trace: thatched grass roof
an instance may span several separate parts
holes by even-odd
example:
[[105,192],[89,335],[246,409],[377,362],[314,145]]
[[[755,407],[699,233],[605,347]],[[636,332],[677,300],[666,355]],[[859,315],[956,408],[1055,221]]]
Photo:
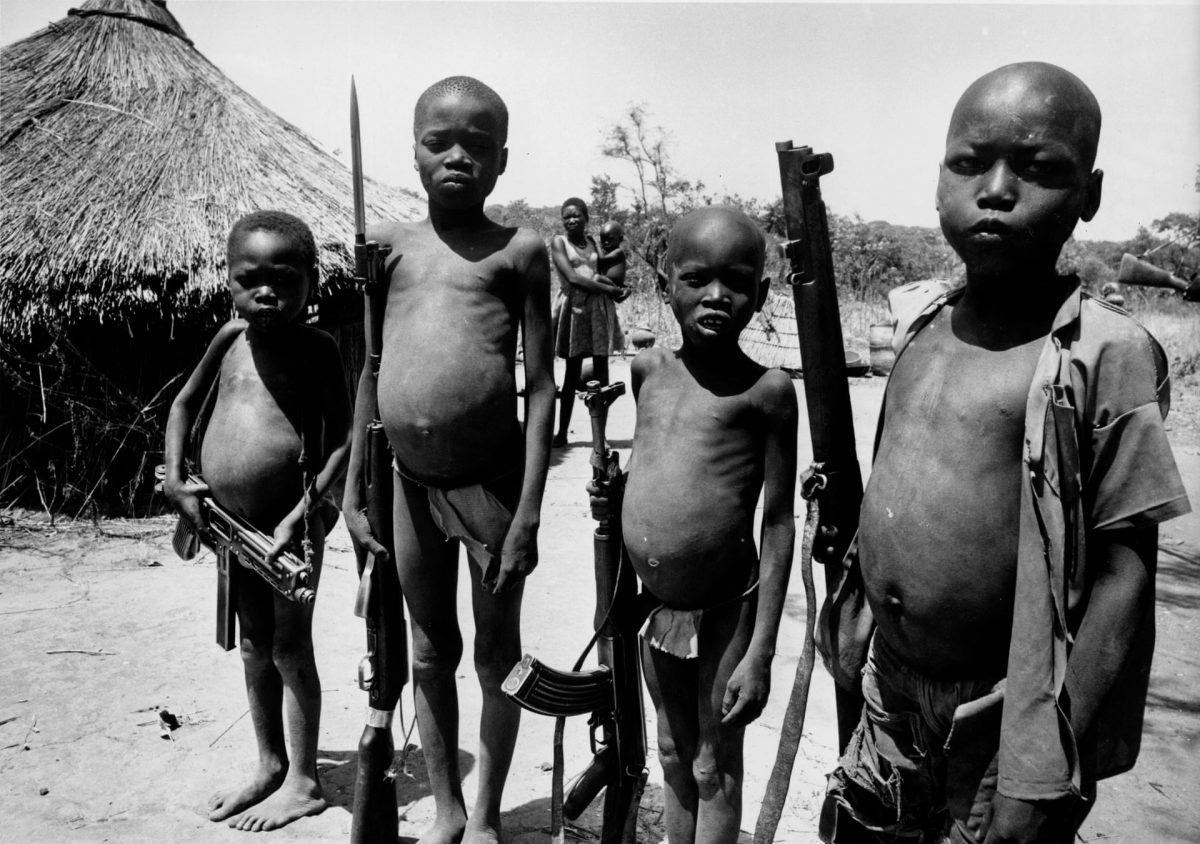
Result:
[[[89,0],[62,20],[0,51],[0,326],[7,334],[26,334],[38,324],[60,324],[84,317],[116,319],[148,306],[163,313],[204,302],[225,286],[225,238],[234,219],[258,207],[293,211],[311,225],[317,238],[324,284],[336,284],[351,274],[352,198],[350,171],[306,136],[233,83],[196,50],[162,0]],[[413,219],[421,205],[412,193],[368,183],[368,218]]]

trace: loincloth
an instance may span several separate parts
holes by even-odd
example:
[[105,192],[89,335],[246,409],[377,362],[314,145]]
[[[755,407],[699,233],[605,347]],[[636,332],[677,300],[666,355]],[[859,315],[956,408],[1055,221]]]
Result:
[[393,458],[393,469],[397,475],[425,490],[434,523],[447,539],[461,541],[470,560],[479,568],[483,584],[490,584],[498,574],[501,549],[512,519],[512,514],[482,483],[449,489],[434,487],[413,478]]
[[651,610],[638,634],[652,647],[681,659],[694,659],[698,657],[698,633],[704,614],[744,600],[757,590],[760,581],[756,579],[745,591],[736,597],[719,603],[709,608],[690,610],[675,609],[661,603]]

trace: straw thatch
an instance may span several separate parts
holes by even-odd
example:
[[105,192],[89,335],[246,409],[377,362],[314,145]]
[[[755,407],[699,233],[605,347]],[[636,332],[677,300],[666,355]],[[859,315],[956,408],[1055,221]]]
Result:
[[802,369],[794,300],[790,292],[777,293],[773,291],[762,308],[743,331],[739,342],[749,357],[764,366],[798,370]]
[[[255,208],[280,208],[297,214],[314,228],[325,285],[336,285],[351,274],[352,197],[349,170],[303,134],[234,84],[196,50],[162,0],[90,0],[66,18],[0,51],[0,328],[10,336],[28,335],[37,325],[68,323],[88,316],[114,320],[148,308],[166,314],[203,304],[225,287],[224,240],[233,220]],[[367,188],[369,218],[412,219],[420,207],[413,194],[372,183]]]
[[[164,421],[171,399],[230,309],[225,288],[225,239],[233,220],[258,207],[294,212],[312,226],[320,253],[322,321],[348,322],[333,332],[343,352],[350,387],[361,363],[361,326],[353,323],[356,298],[347,288],[352,272],[352,191],[349,170],[296,129],[236,86],[198,52],[161,0],[91,0],[62,20],[0,51],[0,501],[38,504],[51,513],[131,512],[153,509],[153,466],[161,460]],[[367,183],[368,219],[413,219],[422,206],[411,193]]]

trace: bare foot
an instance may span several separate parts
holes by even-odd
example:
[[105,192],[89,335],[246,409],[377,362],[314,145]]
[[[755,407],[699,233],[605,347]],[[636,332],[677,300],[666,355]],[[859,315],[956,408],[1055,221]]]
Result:
[[457,844],[463,841],[464,830],[466,826],[466,818],[465,814],[447,818],[438,818],[433,826],[422,835],[417,844]]
[[229,821],[229,826],[242,831],[265,831],[280,828],[300,818],[318,814],[326,808],[327,804],[319,784],[308,778],[285,781],[283,785],[266,799],[243,812]]
[[249,781],[237,787],[217,792],[211,796],[208,802],[209,814],[210,821],[222,821],[261,801],[279,788],[283,781],[286,773],[283,769],[270,771],[260,767],[254,777]]
[[462,844],[499,844],[503,840],[498,822],[495,827],[487,825],[482,822],[476,823],[473,819],[468,825],[462,840]]

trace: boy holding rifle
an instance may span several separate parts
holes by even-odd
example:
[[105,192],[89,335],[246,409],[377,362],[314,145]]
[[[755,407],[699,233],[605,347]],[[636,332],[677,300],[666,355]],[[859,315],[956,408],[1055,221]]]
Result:
[[[670,232],[665,259],[670,303],[683,335],[679,350],[649,349],[634,359],[630,375],[638,413],[622,513],[624,544],[644,588],[657,604],[642,629],[645,676],[657,713],[659,755],[666,784],[666,828],[671,844],[736,842],[740,826],[744,728],[763,711],[770,689],[770,671],[791,565],[795,534],[793,514],[798,414],[795,390],[787,374],[752,362],[738,345],[739,334],[766,299],[764,236],[747,216],[731,208],[705,207],[682,217]],[[761,548],[756,551],[753,535],[754,513],[761,491],[764,496]]]
[[[1100,109],[1089,88],[1066,70],[1040,62],[1002,66],[972,83],[951,116],[936,198],[944,235],[966,264],[966,286],[939,296],[897,332],[897,358],[887,390],[874,463],[861,510],[858,557],[865,594],[877,625],[860,679],[866,704],[858,727],[830,781],[820,826],[823,841],[1071,842],[1093,802],[1096,780],[1129,769],[1137,754],[1153,641],[1153,587],[1159,522],[1188,511],[1188,503],[1162,427],[1169,397],[1163,350],[1128,314],[1081,293],[1079,279],[1056,274],[1056,259],[1079,219],[1090,220],[1100,205],[1102,172],[1093,169],[1100,129]],[[851,607],[854,597],[842,593],[833,602]]]
[[[418,223],[390,222],[368,227],[367,239],[390,251],[385,273],[383,338],[377,388],[378,410],[395,458],[393,525],[397,569],[411,620],[413,651],[411,661],[417,719],[437,812],[436,824],[420,840],[426,843],[499,841],[501,797],[519,726],[519,708],[501,693],[500,684],[521,655],[519,621],[524,579],[537,564],[537,532],[549,457],[554,391],[549,333],[549,263],[544,244],[533,230],[502,227],[484,216],[483,204],[506,165],[507,108],[492,89],[471,77],[451,77],[429,87],[417,101],[414,117],[415,165],[428,196],[428,218]],[[459,543],[467,549],[476,632],[473,655],[483,694],[478,790],[474,811],[467,816],[458,767],[458,705],[454,674],[463,650],[455,604]],[[344,505],[351,534],[378,559],[387,555],[362,515],[364,466],[352,460]],[[528,408],[524,429],[518,417],[514,370],[518,324],[522,328]],[[362,437],[370,411],[368,375],[365,369],[355,410],[354,437]]]
[[[303,545],[312,589],[317,587],[326,533],[338,516],[328,494],[344,471],[349,451],[349,409],[338,350],[330,336],[298,322],[317,279],[316,249],[310,228],[291,214],[259,210],[235,222],[228,238],[228,283],[238,317],[223,325],[172,405],[167,426],[164,492],[172,504],[198,528],[204,528],[200,497],[207,495],[275,540],[266,560]],[[326,805],[317,774],[317,745],[321,699],[311,635],[313,604],[287,600],[259,577],[241,576],[234,591],[249,705],[258,745],[259,766],[247,782],[217,793],[209,801],[209,818],[246,831],[271,830],[322,811]],[[217,390],[200,449],[203,483],[189,482],[185,459],[188,433],[212,389]]]

